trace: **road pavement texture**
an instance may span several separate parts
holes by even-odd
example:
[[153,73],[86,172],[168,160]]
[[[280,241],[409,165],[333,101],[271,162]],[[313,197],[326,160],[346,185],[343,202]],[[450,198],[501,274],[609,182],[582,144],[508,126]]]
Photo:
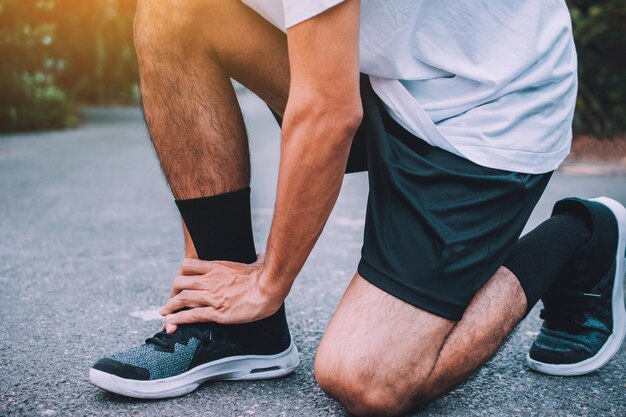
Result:
[[[336,207],[319,242],[295,284],[286,304],[290,325],[301,354],[301,363],[294,375],[273,381],[208,383],[185,397],[159,401],[139,401],[107,393],[88,383],[88,368],[100,357],[141,343],[161,327],[156,309],[164,303],[183,254],[180,224],[175,205],[158,168],[138,108],[88,109],[86,124],[77,130],[0,137],[0,387],[0,415],[53,416],[155,416],[346,416],[345,410],[318,389],[313,376],[314,353],[325,328],[359,261],[367,193],[367,179],[364,173],[347,175]],[[536,307],[492,361],[467,383],[430,406],[417,411],[415,416],[626,416],[626,351],[624,347],[603,369],[586,376],[571,378],[549,377],[528,371],[524,358],[540,326]],[[258,250],[263,250],[272,215],[279,155],[279,130],[265,106],[250,93],[240,94],[251,142],[253,174],[253,220]],[[548,216],[555,200],[570,195],[585,197],[607,195],[626,204],[626,177],[577,176],[557,172],[528,224],[532,228]]]

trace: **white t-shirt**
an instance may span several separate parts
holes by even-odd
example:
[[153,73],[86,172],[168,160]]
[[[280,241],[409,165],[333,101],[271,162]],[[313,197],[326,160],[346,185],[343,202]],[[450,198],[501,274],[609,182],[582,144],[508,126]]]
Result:
[[[360,71],[369,75],[374,90],[384,103],[390,115],[405,128],[429,143],[487,167],[526,173],[544,173],[555,169],[569,153],[572,121],[577,91],[577,63],[569,13],[564,0],[362,0],[361,6],[360,49]],[[282,31],[337,5],[343,0],[241,0]]]

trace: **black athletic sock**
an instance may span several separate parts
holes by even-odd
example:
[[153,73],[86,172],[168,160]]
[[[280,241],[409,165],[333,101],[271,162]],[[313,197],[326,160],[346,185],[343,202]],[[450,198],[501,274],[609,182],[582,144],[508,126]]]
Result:
[[512,252],[503,265],[516,275],[527,297],[527,314],[559,277],[567,275],[567,269],[571,268],[572,258],[589,240],[591,236],[591,227],[588,218],[580,213],[565,213],[552,216],[532,231],[521,238]]
[[[241,190],[209,197],[184,200],[177,200],[176,204],[188,230],[199,258],[205,260],[222,260],[246,263],[253,263],[256,259],[256,255],[251,220],[250,187]],[[279,349],[283,350],[289,346],[290,338],[283,304],[277,312],[268,318],[251,323],[227,326],[231,336],[254,344],[257,349],[262,348],[268,351]]]
[[256,253],[254,244],[251,220],[250,187],[241,190],[209,197],[184,200],[177,200],[176,204],[188,230],[198,255],[201,260],[223,260],[246,263],[253,263],[256,259]]

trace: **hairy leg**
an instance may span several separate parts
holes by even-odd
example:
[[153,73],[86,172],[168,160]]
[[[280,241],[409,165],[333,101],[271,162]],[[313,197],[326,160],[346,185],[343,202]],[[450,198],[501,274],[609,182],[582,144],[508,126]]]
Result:
[[242,117],[230,79],[235,78],[250,88],[281,114],[284,109],[289,89],[289,69],[286,40],[283,34],[238,1],[192,0],[181,2],[170,0],[159,1],[139,0],[135,24],[135,40],[140,72],[142,100],[148,128],[164,173],[176,199],[187,199],[210,196],[244,188],[250,184],[250,170],[247,137]]
[[454,327],[448,336],[440,351],[429,378],[429,389],[422,394],[422,402],[430,402],[466,380],[494,355],[526,313],[526,296],[516,276],[505,267],[501,267],[481,290],[476,294],[461,320]]
[[395,415],[403,413],[418,405],[427,403],[451,389],[475,372],[493,355],[525,313],[526,302],[524,294],[514,275],[504,268],[500,269],[477,294],[462,319],[457,323],[432,314],[408,304],[384,292],[357,275],[353,278],[330,323],[317,352],[315,367],[315,375],[322,389],[339,401],[351,412],[358,415]]
[[315,366],[315,377],[323,390],[341,403],[352,413],[359,415],[374,415],[397,414],[410,408],[413,404],[411,397],[423,391],[443,345],[455,325],[454,321],[442,318],[403,302],[374,286],[356,274],[347,289],[322,339],[316,355]]

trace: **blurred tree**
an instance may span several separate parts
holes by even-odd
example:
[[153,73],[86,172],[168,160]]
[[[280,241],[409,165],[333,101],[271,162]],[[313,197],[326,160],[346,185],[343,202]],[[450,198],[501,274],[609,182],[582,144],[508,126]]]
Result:
[[57,79],[59,85],[73,97],[81,102],[96,103],[128,103],[136,98],[137,71],[133,45],[132,29],[136,0],[56,0],[56,19],[57,24],[55,42],[58,49],[57,54],[61,59],[65,67]]
[[626,132],[626,0],[605,0],[601,2],[586,0],[568,0],[573,22],[574,35],[577,47],[579,64],[579,90],[574,129],[581,133],[590,133],[600,137],[609,136]]
[[50,47],[53,40],[55,26],[49,18],[54,5],[51,1],[0,0],[0,131],[8,131],[47,128],[71,125],[75,121],[71,107],[68,103],[66,94],[56,85],[54,80],[57,73],[57,61]]
[[136,100],[137,71],[132,39],[132,23],[136,0],[0,0],[0,109],[0,131],[29,130],[71,126],[77,122],[72,103],[76,102],[101,104],[128,103]]

